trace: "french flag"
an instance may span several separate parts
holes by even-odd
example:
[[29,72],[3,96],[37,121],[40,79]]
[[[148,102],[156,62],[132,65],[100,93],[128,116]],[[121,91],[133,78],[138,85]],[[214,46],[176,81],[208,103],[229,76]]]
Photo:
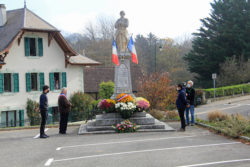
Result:
[[135,46],[131,35],[129,42],[128,43],[128,48],[131,53],[132,57],[132,62],[136,64],[138,64],[137,54],[136,51]]
[[118,58],[117,47],[115,40],[113,40],[112,51],[112,59],[113,63],[117,65],[118,66],[119,66],[119,62]]

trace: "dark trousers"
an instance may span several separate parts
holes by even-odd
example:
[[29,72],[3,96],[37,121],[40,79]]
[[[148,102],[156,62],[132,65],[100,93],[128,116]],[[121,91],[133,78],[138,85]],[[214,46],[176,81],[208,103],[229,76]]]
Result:
[[60,112],[60,126],[59,133],[66,133],[67,128],[68,118],[69,113],[67,112]]
[[185,119],[184,115],[185,111],[185,108],[182,108],[178,109],[179,116],[181,120],[181,128],[184,129],[185,129],[185,125],[186,127],[185,123]]
[[42,121],[41,122],[40,131],[40,135],[46,134],[45,133],[44,131],[46,122],[48,115],[48,111],[46,110],[41,110],[40,112]]

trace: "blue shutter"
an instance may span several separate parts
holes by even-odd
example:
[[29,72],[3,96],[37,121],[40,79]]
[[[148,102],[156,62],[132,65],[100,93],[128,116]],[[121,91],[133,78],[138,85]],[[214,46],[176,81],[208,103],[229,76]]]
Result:
[[30,73],[26,73],[26,91],[29,92],[31,91],[31,74]]
[[48,110],[48,117],[47,124],[52,124],[53,122],[53,118],[52,107],[49,107]]
[[14,92],[19,92],[19,74],[18,73],[14,73],[13,75],[14,85]]
[[52,90],[53,92],[54,88],[54,83],[55,85],[54,77],[54,73],[50,73],[49,75],[50,85],[50,90]]
[[4,93],[4,74],[2,73],[0,73],[0,93]]
[[44,73],[39,73],[40,83],[40,91],[43,91],[44,81]]
[[38,53],[39,57],[43,56],[43,39],[42,38],[38,38]]
[[30,47],[29,38],[25,37],[24,39],[25,43],[24,41],[25,49],[25,56],[30,56]]
[[24,126],[24,110],[19,110],[19,126]]
[[63,72],[62,75],[62,87],[67,87],[67,81],[66,72]]

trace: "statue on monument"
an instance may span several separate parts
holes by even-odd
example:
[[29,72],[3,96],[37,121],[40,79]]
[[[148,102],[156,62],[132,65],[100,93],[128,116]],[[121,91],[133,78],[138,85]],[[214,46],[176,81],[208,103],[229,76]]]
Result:
[[121,17],[117,20],[115,24],[116,32],[116,37],[115,42],[116,40],[118,50],[121,52],[125,52],[127,48],[128,42],[128,32],[126,28],[127,28],[129,24],[128,19],[123,16],[125,16],[125,12],[123,11],[121,11],[120,14]]

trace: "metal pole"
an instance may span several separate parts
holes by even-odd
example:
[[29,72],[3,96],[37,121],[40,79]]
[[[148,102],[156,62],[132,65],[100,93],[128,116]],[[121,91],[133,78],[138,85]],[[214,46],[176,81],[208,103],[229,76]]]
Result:
[[214,101],[216,101],[215,90],[216,85],[215,84],[216,84],[215,80],[217,79],[212,79],[214,80]]
[[157,51],[156,46],[157,44],[155,39],[155,74],[156,72],[156,61],[157,61],[156,57]]

